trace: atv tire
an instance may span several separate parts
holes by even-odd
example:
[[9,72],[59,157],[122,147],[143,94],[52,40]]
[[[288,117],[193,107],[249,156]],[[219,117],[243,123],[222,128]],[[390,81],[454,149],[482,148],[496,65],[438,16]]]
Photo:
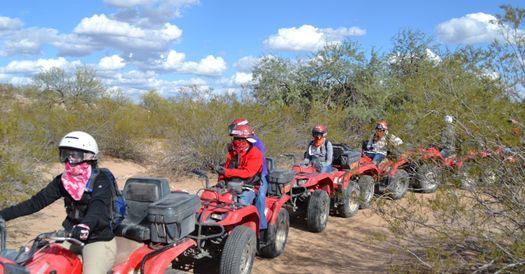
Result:
[[414,179],[417,186],[417,190],[424,193],[431,193],[435,192],[440,184],[441,174],[439,167],[434,165],[428,164],[422,164],[416,171]]
[[350,181],[346,189],[343,190],[342,202],[337,208],[337,212],[340,217],[347,218],[351,217],[356,214],[359,208],[359,203],[361,196],[360,186],[353,181]]
[[359,178],[358,182],[360,189],[361,194],[360,207],[362,209],[368,208],[370,207],[370,203],[374,195],[375,186],[373,177],[372,177],[368,175],[364,175]]
[[253,265],[257,246],[256,233],[248,227],[240,225],[240,226],[235,227],[227,238],[223,249],[220,264],[220,273],[224,274],[228,273],[237,274],[246,274],[250,273]]
[[273,258],[279,256],[284,250],[287,240],[290,222],[289,218],[289,214],[287,210],[283,208],[281,208],[278,215],[276,223],[273,225],[269,225],[268,228],[267,235],[269,243],[265,246],[261,247],[259,251],[259,255],[266,258]]
[[399,169],[393,177],[389,178],[390,180],[386,190],[387,193],[392,199],[397,200],[402,198],[406,193],[408,189],[410,181],[409,178],[408,174],[405,170]]
[[315,190],[310,197],[308,202],[307,215],[307,226],[310,231],[315,232],[319,232],[323,231],[326,227],[328,219],[330,208],[330,199],[326,191],[322,190]]

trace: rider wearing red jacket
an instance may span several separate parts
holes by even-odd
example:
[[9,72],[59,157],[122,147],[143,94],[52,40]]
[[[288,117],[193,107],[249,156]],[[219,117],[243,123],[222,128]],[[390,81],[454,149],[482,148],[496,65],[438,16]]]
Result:
[[243,192],[237,196],[241,204],[248,205],[253,203],[255,197],[254,186],[260,184],[262,174],[263,162],[263,158],[262,153],[251,144],[248,138],[253,137],[253,130],[247,125],[238,125],[232,130],[231,135],[233,136],[232,145],[232,149],[228,154],[226,162],[223,166],[217,166],[215,169],[219,175],[219,181],[224,181],[230,179],[240,179],[244,181]]

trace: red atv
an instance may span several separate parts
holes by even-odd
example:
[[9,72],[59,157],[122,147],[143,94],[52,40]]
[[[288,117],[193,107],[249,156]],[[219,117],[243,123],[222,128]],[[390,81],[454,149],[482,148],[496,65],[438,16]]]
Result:
[[[168,182],[164,179],[145,177],[133,177],[127,180],[123,193],[128,207],[127,215],[117,232],[117,258],[112,269],[114,273],[163,273],[171,268],[171,263],[183,252],[197,243],[195,241],[186,237],[194,228],[195,216],[195,211],[199,205],[199,200],[197,196],[181,192],[170,193]],[[59,273],[67,274],[82,273],[82,261],[76,254],[62,246],[61,242],[67,241],[74,245],[83,245],[83,243],[68,237],[66,231],[59,231],[40,234],[33,241],[32,247],[22,247],[19,251],[5,249],[6,233],[4,223],[0,227],[1,240],[0,263],[0,273]]]
[[[268,222],[268,228],[264,234],[259,231],[259,213],[254,205],[243,205],[237,202],[237,195],[242,192],[243,183],[239,181],[231,181],[225,182],[225,186],[209,186],[209,178],[203,171],[195,170],[194,173],[205,179],[205,188],[199,190],[201,206],[197,211],[196,229],[189,237],[194,239],[198,244],[186,252],[186,256],[195,258],[212,257],[220,257],[220,273],[250,273],[256,252],[263,257],[272,258],[280,255],[284,250],[287,239],[289,226],[289,216],[287,210],[281,206],[288,201],[289,197],[283,193],[269,191],[266,200],[266,218]],[[273,189],[270,181],[270,188]]]
[[[315,167],[316,163],[315,161],[310,165],[305,167],[295,164],[295,155],[289,154],[287,156],[293,159],[294,163],[292,170],[295,174],[290,185],[285,187],[285,191],[291,197],[288,206],[294,211],[305,212],[307,228],[313,232],[318,232],[323,231],[326,227],[331,209],[340,216],[345,217],[351,217],[356,213],[360,206],[359,202],[361,199],[360,188],[358,181],[364,184],[373,186],[373,178],[371,181],[369,176],[365,175],[367,168],[372,166],[360,165],[360,160],[355,155],[348,151],[348,147],[334,146],[334,152],[335,166],[336,170],[331,173],[319,173]],[[374,195],[372,191],[370,195]]]
[[[375,189],[375,183],[378,178],[379,171],[370,158],[365,156],[359,150],[353,150],[346,144],[333,144],[333,159],[332,166],[337,171],[333,172],[333,179],[336,195],[332,200],[334,206],[337,210],[339,216],[344,217],[350,217],[356,213],[358,208],[368,208],[373,197]],[[352,198],[349,188],[358,186],[355,191],[358,195]],[[354,201],[358,201],[357,209]]]

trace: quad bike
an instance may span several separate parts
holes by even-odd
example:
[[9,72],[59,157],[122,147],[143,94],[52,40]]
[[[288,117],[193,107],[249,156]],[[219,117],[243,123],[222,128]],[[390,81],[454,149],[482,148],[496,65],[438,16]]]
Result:
[[410,168],[409,170],[412,177],[411,184],[411,188],[414,190],[425,193],[432,193],[436,191],[442,179],[444,168],[449,167],[453,164],[451,158],[445,158],[435,146],[432,146],[424,148],[420,148],[414,151],[407,152],[407,157],[409,162]]
[[[164,179],[145,177],[133,177],[127,180],[123,193],[128,207],[128,214],[117,230],[117,257],[112,269],[112,273],[162,273],[171,271],[171,262],[186,250],[197,243],[193,240],[186,237],[193,229],[192,223],[195,219],[195,208],[198,204],[198,196],[180,192],[170,193],[168,182]],[[59,273],[69,274],[82,273],[82,262],[78,255],[65,247],[61,243],[66,241],[73,245],[83,246],[83,243],[73,238],[68,237],[64,230],[39,234],[30,247],[23,247],[18,250],[5,249],[5,243],[6,235],[5,224],[0,224],[0,237],[2,241],[0,255],[0,273]],[[169,218],[159,220],[159,214]]]
[[[368,208],[374,195],[375,185],[378,178],[379,171],[369,157],[363,156],[361,152],[356,150],[352,150],[347,144],[333,144],[333,158],[332,167],[337,170],[333,172],[333,179],[336,197],[332,199],[334,205],[337,209],[338,215],[342,217],[350,217],[356,213],[358,208]],[[355,198],[350,196],[354,192],[358,194]],[[356,191],[351,191],[351,187],[357,186]],[[357,208],[355,206],[355,201],[358,201]]]
[[[343,217],[351,217],[356,213],[360,206],[361,194],[357,176],[359,168],[351,170],[347,170],[343,166],[351,163],[355,159],[344,158],[350,155],[338,155],[339,164],[338,167],[342,170],[335,170],[331,173],[319,173],[318,163],[315,161],[307,166],[302,166],[295,164],[295,155],[287,154],[294,162],[292,169],[293,179],[290,185],[285,187],[285,192],[290,196],[290,200],[287,205],[294,212],[298,211],[306,213],[306,224],[308,229],[313,232],[320,232],[325,229],[328,221],[328,217],[331,211]],[[367,184],[366,177],[360,181]]]
[[195,174],[204,179],[205,187],[198,191],[202,205],[197,211],[195,231],[189,237],[196,241],[196,246],[186,251],[184,255],[198,259],[205,257],[220,257],[220,273],[250,273],[256,253],[264,257],[271,258],[279,256],[284,250],[287,239],[289,226],[289,216],[287,210],[281,206],[290,198],[286,195],[275,195],[271,192],[266,198],[266,204],[265,217],[268,222],[268,229],[264,232],[259,231],[259,215],[255,205],[243,205],[237,202],[237,195],[242,193],[243,183],[239,181],[227,181],[224,186],[209,186],[209,178],[203,171],[194,170]]

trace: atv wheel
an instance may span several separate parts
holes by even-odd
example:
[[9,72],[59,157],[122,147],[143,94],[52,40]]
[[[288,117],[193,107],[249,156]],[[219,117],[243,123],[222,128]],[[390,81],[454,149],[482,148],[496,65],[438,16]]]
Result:
[[415,181],[418,186],[417,190],[426,193],[431,193],[435,192],[438,187],[440,183],[440,170],[437,166],[429,164],[422,164],[417,170],[415,176]]
[[308,203],[307,216],[307,226],[310,231],[315,232],[320,232],[324,230],[327,224],[330,206],[330,199],[326,191],[322,190],[315,190],[312,194],[310,198]]
[[390,181],[387,187],[387,192],[390,197],[395,200],[401,199],[404,196],[408,189],[409,185],[409,178],[408,174],[405,170],[399,169],[394,176],[390,178]]
[[346,189],[343,190],[343,199],[342,203],[338,206],[337,211],[338,215],[344,218],[348,218],[356,214],[359,208],[359,201],[361,198],[360,186],[353,181],[350,181]]
[[289,214],[287,210],[281,207],[276,223],[273,225],[269,225],[268,230],[268,237],[267,241],[271,241],[267,245],[261,248],[259,253],[263,257],[269,258],[273,258],[279,256],[284,250],[287,239],[289,227]]
[[361,209],[368,208],[370,207],[370,203],[374,195],[374,192],[375,186],[373,177],[372,177],[368,175],[362,175],[359,180],[358,183],[360,187],[361,194],[360,207]]
[[256,245],[257,245],[255,232],[249,228],[241,225],[234,228],[233,230],[226,240],[223,250],[220,263],[220,273],[246,274],[251,273],[252,268],[256,251]]

